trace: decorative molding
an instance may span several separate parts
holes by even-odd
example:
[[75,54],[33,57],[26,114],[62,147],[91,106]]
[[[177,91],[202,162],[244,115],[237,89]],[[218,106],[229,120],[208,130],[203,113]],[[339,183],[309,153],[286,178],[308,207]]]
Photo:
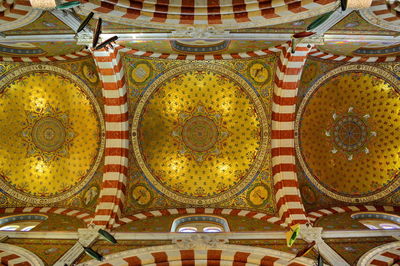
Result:
[[229,242],[227,238],[218,234],[188,234],[180,233],[182,234],[177,234],[177,236],[173,238],[172,243],[176,244],[179,250],[180,249],[184,249],[182,250],[191,249],[214,249],[219,247],[223,244],[225,244]]

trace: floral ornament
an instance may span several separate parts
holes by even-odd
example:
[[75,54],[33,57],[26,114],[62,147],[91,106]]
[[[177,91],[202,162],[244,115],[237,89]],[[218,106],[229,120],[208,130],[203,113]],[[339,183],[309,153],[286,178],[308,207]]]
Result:
[[224,126],[221,114],[216,113],[200,104],[195,108],[189,111],[180,113],[177,122],[178,126],[173,130],[172,135],[176,141],[180,146],[179,153],[193,159],[200,164],[202,162],[211,156],[218,156],[221,152],[224,141],[229,137],[230,133]]
[[325,131],[325,135],[331,139],[333,147],[331,151],[335,155],[339,150],[346,155],[348,160],[352,160],[355,155],[361,153],[369,154],[369,150],[367,145],[372,136],[373,138],[378,134],[374,131],[371,131],[368,125],[369,114],[362,115],[354,112],[353,107],[349,107],[348,112],[340,114],[334,113],[332,117],[334,121],[330,128]]
[[27,156],[38,156],[45,162],[50,162],[61,157],[69,157],[69,148],[73,139],[76,135],[69,122],[69,118],[67,114],[62,112],[57,111],[47,104],[43,109],[41,109],[36,112],[27,112],[27,117],[25,125],[26,125],[21,132],[21,136],[24,141],[27,148]]

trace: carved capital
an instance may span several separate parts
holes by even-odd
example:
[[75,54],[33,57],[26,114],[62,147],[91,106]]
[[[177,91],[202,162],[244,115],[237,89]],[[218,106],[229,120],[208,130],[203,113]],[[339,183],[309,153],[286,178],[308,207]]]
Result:
[[306,242],[310,242],[315,241],[317,244],[323,241],[322,236],[322,232],[323,228],[321,227],[315,227],[303,225],[301,225],[300,228],[300,234],[301,238],[305,240]]
[[226,237],[216,234],[189,234],[191,235],[182,234],[182,235],[173,239],[172,242],[178,246],[178,248],[183,249],[204,249],[215,248],[220,246],[226,243],[228,243],[228,239]]
[[78,240],[81,244],[85,246],[89,246],[97,239],[99,235],[97,231],[99,229],[95,228],[92,228],[88,229],[84,228],[80,228],[79,230],[78,228]]

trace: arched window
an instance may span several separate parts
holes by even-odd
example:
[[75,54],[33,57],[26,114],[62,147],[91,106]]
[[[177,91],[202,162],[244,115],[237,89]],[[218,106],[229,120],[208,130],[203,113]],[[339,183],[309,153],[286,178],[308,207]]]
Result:
[[0,219],[0,231],[25,231],[23,232],[29,231],[41,223],[48,218],[47,216],[38,214],[20,214],[22,215],[17,215],[2,217]]
[[174,220],[172,224],[171,232],[190,233],[209,233],[230,232],[229,227],[226,219],[220,217],[209,215],[190,215],[188,216],[180,217]]
[[400,216],[399,216],[392,214],[385,213],[379,212],[357,212],[359,213],[352,214],[351,217],[356,220],[358,221],[370,229],[375,230],[379,229],[390,230],[396,230],[400,229]]

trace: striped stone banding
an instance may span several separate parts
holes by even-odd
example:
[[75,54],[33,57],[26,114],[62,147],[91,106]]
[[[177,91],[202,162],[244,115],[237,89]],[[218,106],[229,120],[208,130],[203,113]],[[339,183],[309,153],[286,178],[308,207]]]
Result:
[[317,219],[318,219],[324,216],[340,213],[353,212],[361,212],[359,211],[365,212],[369,211],[382,212],[400,212],[400,206],[381,206],[363,205],[359,205],[357,206],[352,206],[334,207],[325,209],[321,209],[317,211],[309,212],[307,215],[309,219],[312,223],[315,223]]
[[272,134],[271,138],[272,144],[271,154],[272,158],[272,172],[274,180],[275,195],[278,212],[283,222],[290,225],[299,223],[304,224],[308,222],[299,191],[296,169],[296,163],[294,137],[295,115],[296,100],[298,85],[304,64],[310,49],[307,45],[301,44],[297,45],[294,54],[289,50],[289,44],[283,47],[277,65],[277,69],[275,75],[275,82],[272,107]]
[[0,56],[0,61],[11,62],[31,62],[35,63],[46,62],[63,61],[75,59],[89,56],[91,54],[90,51],[84,50],[81,51],[69,54],[56,56],[52,56],[34,57],[4,57]]
[[185,27],[189,25],[214,25],[227,28],[237,28],[261,26],[276,24],[293,21],[322,14],[335,8],[336,4],[334,0],[291,0],[287,1],[273,0],[214,0],[216,1],[204,0],[171,1],[165,0],[142,1],[118,0],[82,0],[85,4],[81,6],[82,13],[94,12],[100,15],[106,20],[115,21],[122,23],[131,23],[164,28],[171,27]]
[[371,261],[369,265],[384,266],[392,266],[395,261],[399,261],[400,259],[400,247],[396,248],[394,248],[387,250],[384,251],[379,254],[376,255]]
[[400,240],[395,242],[391,242],[374,248],[362,255],[357,264],[357,266],[362,266],[366,265],[371,266],[390,266],[399,265],[400,255]]
[[104,50],[92,51],[103,87],[104,106],[105,112],[106,143],[105,152],[105,162],[103,176],[102,186],[93,221],[94,224],[111,228],[120,217],[125,196],[127,171],[128,167],[129,134],[128,127],[128,117],[127,94],[122,61],[117,49],[112,49]]
[[45,266],[44,262],[37,256],[32,252],[19,246],[2,243],[0,243],[0,265],[15,266]]
[[365,20],[374,25],[383,28],[387,30],[396,31],[400,31],[400,12],[397,11],[399,3],[395,2],[391,4],[387,1],[383,0],[373,0],[370,8],[362,10],[360,10],[360,14]]
[[13,1],[3,1],[0,5],[0,25],[3,24],[14,21],[21,18],[29,13],[30,10],[32,9],[29,0],[15,0]]
[[312,265],[313,261],[304,257],[293,260],[294,255],[289,253],[265,248],[237,245],[230,245],[220,244],[214,248],[208,248],[197,247],[193,249],[189,248],[185,249],[181,249],[176,245],[158,246],[125,251],[105,256],[104,262],[93,260],[78,265],[86,266],[95,265],[107,266],[118,265],[133,265],[137,266],[144,265],[233,265],[263,266],[284,265],[296,266],[307,265]]
[[9,251],[4,251],[0,249],[0,261],[1,265],[5,265],[24,266],[33,266],[30,262],[26,261],[26,259],[16,254]]
[[156,210],[137,213],[120,219],[114,228],[124,224],[134,221],[148,219],[153,217],[157,217],[175,215],[179,214],[180,215],[202,214],[215,215],[225,215],[246,217],[256,219],[262,220],[266,222],[276,224],[285,227],[279,218],[263,213],[253,211],[236,209],[209,208],[171,208],[173,209]]
[[362,56],[355,56],[353,57],[349,56],[337,55],[326,53],[314,48],[310,51],[309,56],[316,58],[327,60],[330,60],[339,62],[360,63],[372,63],[395,62],[400,61],[400,56],[388,56],[384,57],[384,56],[380,57],[372,56],[374,57]]
[[75,217],[82,220],[87,224],[88,224],[92,221],[93,215],[79,210],[68,209],[64,208],[46,207],[17,207],[13,208],[1,208],[0,210],[0,214],[12,214],[31,213],[52,214],[59,214],[68,216]]

